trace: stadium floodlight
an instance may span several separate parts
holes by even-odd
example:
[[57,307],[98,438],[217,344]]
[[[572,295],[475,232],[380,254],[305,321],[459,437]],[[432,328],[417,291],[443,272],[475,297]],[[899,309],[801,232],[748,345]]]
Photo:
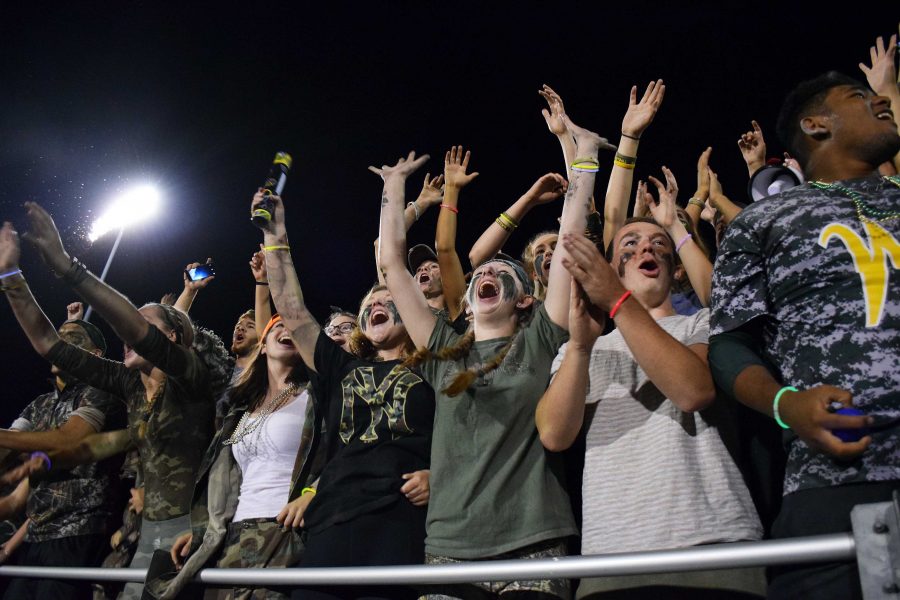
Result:
[[[110,231],[119,230],[99,280],[105,281],[107,275],[124,232],[127,227],[155,216],[159,210],[161,202],[161,195],[158,189],[150,184],[133,188],[117,198],[100,217],[94,222],[88,237],[92,243]],[[89,320],[93,308],[89,306],[84,316],[84,320]]]

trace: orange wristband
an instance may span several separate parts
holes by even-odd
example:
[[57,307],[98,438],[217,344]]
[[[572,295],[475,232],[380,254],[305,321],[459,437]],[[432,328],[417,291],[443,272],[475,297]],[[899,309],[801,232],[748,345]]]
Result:
[[623,303],[632,295],[632,291],[628,290],[621,296],[612,308],[609,314],[612,320],[615,316],[616,312],[620,309]]
[[459,212],[458,208],[452,206],[447,204],[440,204],[440,208],[446,209],[456,214],[460,213]]

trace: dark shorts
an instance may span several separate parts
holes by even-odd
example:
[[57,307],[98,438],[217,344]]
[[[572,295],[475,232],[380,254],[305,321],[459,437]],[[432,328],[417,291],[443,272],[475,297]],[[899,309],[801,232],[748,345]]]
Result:
[[[16,565],[25,566],[62,567],[99,567],[108,549],[108,535],[101,534],[66,537],[39,542],[24,543],[17,553]],[[4,596],[4,600],[20,600],[54,598],[79,599],[91,599],[93,595],[91,582],[84,580],[57,580],[38,578],[19,578],[11,580]]]
[[[854,484],[841,486],[800,490],[784,497],[781,510],[773,526],[772,537],[777,539],[847,532],[852,532],[850,513],[854,505],[890,501],[893,490],[900,490],[900,481]],[[805,598],[839,598],[843,600],[862,599],[856,561],[848,561],[795,566],[773,567],[769,572],[768,599],[775,600]]]

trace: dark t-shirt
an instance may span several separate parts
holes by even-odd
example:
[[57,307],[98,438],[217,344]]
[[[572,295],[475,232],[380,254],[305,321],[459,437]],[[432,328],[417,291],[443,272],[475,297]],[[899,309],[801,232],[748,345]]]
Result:
[[[803,389],[829,384],[852,392],[854,405],[881,422],[900,417],[900,272],[900,220],[895,218],[876,223],[861,223],[853,200],[842,191],[817,189],[805,184],[747,207],[730,225],[716,261],[713,280],[711,334],[732,331],[755,319],[763,328],[761,343],[768,361],[777,368],[781,383]],[[896,427],[873,433],[873,442],[859,458],[844,463],[811,449],[790,431],[785,432],[789,452],[783,492],[851,483],[900,479],[900,430]],[[900,188],[879,176],[837,182],[861,195],[867,205],[882,212],[900,210]]]
[[327,462],[318,485],[318,492],[304,515],[306,527],[315,532],[405,499],[399,490],[404,483],[401,475],[429,467],[432,429],[434,416],[434,393],[420,375],[402,366],[402,361],[367,362],[347,353],[322,331],[317,342],[314,361],[317,374],[312,380],[325,417]]

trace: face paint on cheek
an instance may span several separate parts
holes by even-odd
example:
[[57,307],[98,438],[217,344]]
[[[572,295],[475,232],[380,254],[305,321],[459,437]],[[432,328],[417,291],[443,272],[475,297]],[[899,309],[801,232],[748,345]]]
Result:
[[394,324],[398,325],[404,324],[394,302],[392,301],[388,301],[385,306],[391,314],[393,318]]
[[533,265],[535,273],[539,279],[544,279],[543,261],[544,263],[544,252],[539,254],[535,255]]
[[359,325],[362,330],[366,331],[370,315],[372,310],[371,306],[367,306],[362,312],[359,318]]
[[504,272],[500,272],[498,276],[502,292],[502,297],[504,301],[512,301],[516,300],[518,293],[514,277],[508,273]]
[[477,288],[478,282],[482,276],[480,273],[472,277],[466,296],[468,302],[470,306],[474,305],[475,301],[475,291]]
[[618,265],[617,270],[619,277],[624,277],[625,271],[625,264],[635,255],[630,252],[624,252],[621,257]]

